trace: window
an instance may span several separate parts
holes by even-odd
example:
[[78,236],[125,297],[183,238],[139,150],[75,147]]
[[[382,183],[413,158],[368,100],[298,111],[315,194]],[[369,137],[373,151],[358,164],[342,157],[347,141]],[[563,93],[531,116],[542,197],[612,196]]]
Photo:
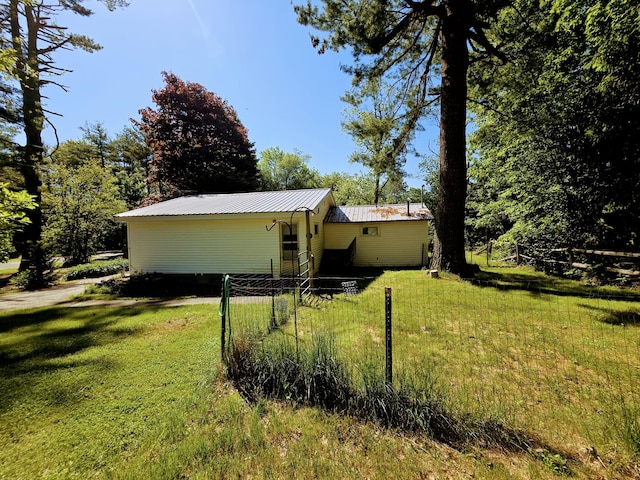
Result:
[[283,260],[293,260],[297,258],[298,252],[298,247],[297,224],[293,224],[290,231],[288,224],[281,224],[282,248],[282,256]]
[[376,226],[368,226],[362,228],[362,235],[365,236],[375,236],[379,235],[378,227]]
[[314,224],[314,235],[318,235],[319,230],[319,226],[316,222],[316,224]]

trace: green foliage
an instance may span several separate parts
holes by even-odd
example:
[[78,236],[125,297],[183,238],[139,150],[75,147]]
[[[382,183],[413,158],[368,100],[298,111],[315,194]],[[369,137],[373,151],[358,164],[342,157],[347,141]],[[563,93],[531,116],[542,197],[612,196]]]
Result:
[[511,60],[501,67],[488,62],[477,62],[471,71],[474,120],[479,127],[474,134],[472,143],[477,152],[470,170],[471,190],[472,229],[488,236],[540,246],[570,246],[636,249],[640,235],[640,210],[635,188],[640,180],[640,141],[638,137],[640,110],[637,100],[640,89],[637,44],[640,40],[638,7],[625,2],[606,2],[566,0],[543,3],[521,0],[503,12],[491,33]]
[[404,92],[398,92],[392,85],[384,85],[379,78],[360,83],[341,99],[351,106],[347,119],[343,124],[343,129],[351,135],[358,150],[351,155],[350,162],[359,163],[369,170],[374,179],[373,204],[378,203],[386,186],[401,183],[404,173],[401,169],[406,162],[406,155],[412,149],[411,144],[414,129],[403,130],[402,120],[406,113],[403,108]]
[[154,91],[152,98],[158,109],[148,107],[140,110],[141,120],[134,122],[141,130],[153,155],[149,171],[149,183],[156,187],[156,200],[189,193],[215,193],[254,190],[258,185],[258,172],[253,144],[249,140],[247,131],[240,121],[234,108],[225,101],[199,84],[181,80],[176,75],[163,72],[165,87]]
[[5,184],[0,184],[0,262],[6,261],[9,257],[15,251],[13,247],[13,235],[22,229],[30,221],[27,215],[28,210],[36,208],[33,197],[25,191],[14,192],[8,189]]
[[[322,176],[321,186],[332,189],[335,201],[339,205],[372,205],[375,201],[376,179],[371,172],[355,174],[350,174],[346,172],[335,172]],[[402,179],[398,177],[397,181],[389,181],[382,192],[378,199],[378,203],[388,203],[393,204],[406,202],[408,195],[406,185]],[[419,193],[413,201],[419,202]]]
[[318,171],[307,166],[310,156],[296,150],[292,153],[286,153],[277,147],[271,147],[266,149],[260,153],[260,159],[257,165],[261,175],[262,187],[265,190],[287,190],[309,188],[318,188],[321,182],[320,175]]
[[107,260],[95,261],[85,264],[75,266],[69,269],[66,274],[67,280],[71,280],[87,278],[95,278],[124,272],[128,270],[129,264],[128,259],[114,259],[112,260]]
[[52,166],[47,177],[48,188],[44,195],[44,202],[47,221],[45,233],[45,237],[55,251],[60,255],[65,256],[70,264],[88,263],[90,256],[103,246],[106,238],[119,228],[112,216],[126,210],[126,204],[118,198],[119,190],[112,175],[98,164],[90,160],[75,166],[69,166],[62,164]]
[[[34,269],[34,279],[44,281],[45,255],[42,239],[42,227],[41,196],[43,160],[45,149],[42,138],[47,112],[43,102],[42,89],[45,84],[61,85],[56,80],[65,70],[54,62],[55,54],[63,50],[80,49],[89,52],[100,50],[100,46],[88,37],[70,32],[68,28],[57,23],[58,13],[69,12],[84,16],[92,15],[92,11],[83,6],[84,0],[64,1],[53,1],[11,0],[0,4],[0,46],[3,52],[0,70],[19,86],[21,111],[20,125],[22,126],[26,143],[20,150],[20,155],[14,157],[14,167],[22,174],[25,190],[32,196],[38,205],[28,213],[31,222],[24,229],[21,248],[23,268]],[[127,3],[122,0],[103,0],[109,9]]]
[[108,144],[110,165],[115,174],[121,200],[125,201],[127,208],[132,209],[140,205],[149,194],[149,189],[147,185],[147,180],[149,176],[149,163],[152,157],[152,152],[146,144],[144,138],[139,130],[127,127],[112,140]]
[[[393,94],[403,108],[402,113],[377,115],[382,125],[375,125],[370,122],[361,122],[353,132],[368,132],[366,138],[375,139],[376,132],[395,130],[386,162],[398,161],[397,153],[402,152],[429,107],[438,100],[440,104],[440,169],[437,202],[434,206],[435,225],[433,267],[454,273],[468,273],[464,255],[464,224],[467,178],[466,140],[465,135],[466,122],[467,72],[471,62],[486,57],[504,58],[487,35],[487,31],[507,4],[502,2],[465,0],[457,1],[419,2],[372,0],[367,2],[334,0],[324,0],[319,4],[309,1],[295,7],[299,22],[317,29],[325,37],[312,36],[312,42],[319,51],[349,49],[353,55],[354,64],[342,68],[353,75],[355,86],[365,88],[369,80],[374,87],[381,77],[398,92]],[[390,130],[385,118],[397,118],[402,120]],[[376,151],[388,150],[384,146]],[[365,129],[359,127],[368,123]]]
[[49,258],[43,262],[44,268],[39,271],[33,266],[31,266],[11,276],[10,281],[11,284],[23,290],[34,290],[48,286],[54,283],[57,277],[54,267],[55,260],[53,258]]
[[571,476],[572,472],[568,464],[567,459],[558,453],[553,453],[541,448],[541,449],[530,450],[530,454],[541,461],[546,468],[553,473],[560,476]]

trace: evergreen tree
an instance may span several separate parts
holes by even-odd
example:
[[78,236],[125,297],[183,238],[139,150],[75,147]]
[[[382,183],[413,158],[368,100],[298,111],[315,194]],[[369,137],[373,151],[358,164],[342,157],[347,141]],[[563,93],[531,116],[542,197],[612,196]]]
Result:
[[358,148],[350,157],[349,162],[359,163],[369,169],[374,178],[373,204],[378,204],[386,186],[403,181],[404,172],[402,168],[406,162],[406,155],[412,149],[410,142],[414,134],[410,130],[404,136],[402,130],[402,119],[406,113],[403,101],[404,96],[391,85],[384,85],[379,77],[363,82],[344,96],[343,100],[352,107],[348,114],[348,119],[343,123],[343,127],[352,137]]
[[[52,57],[60,50],[78,48],[92,53],[101,47],[86,36],[74,34],[55,22],[57,13],[66,10],[86,17],[93,13],[83,5],[83,0],[63,1],[44,0],[36,2],[31,0],[9,0],[0,4],[0,44],[3,50],[0,59],[0,66],[19,84],[25,142],[18,157],[18,167],[23,177],[26,190],[35,200],[37,205],[41,204],[42,186],[41,170],[43,163],[44,149],[42,133],[46,119],[41,90],[44,85],[51,84],[59,85],[54,79],[65,71],[56,65]],[[29,221],[24,230],[20,271],[29,270],[33,272],[29,286],[38,286],[45,283],[46,258],[41,241],[43,222],[41,210],[39,206],[28,212]],[[111,9],[126,2],[120,0],[102,0]]]
[[428,95],[431,89],[438,89],[440,104],[440,160],[438,201],[435,207],[435,239],[432,267],[457,273],[466,273],[464,226],[467,177],[465,128],[466,124],[467,74],[471,55],[478,56],[489,54],[502,57],[486,37],[485,30],[504,6],[503,2],[488,0],[431,0],[417,1],[395,0],[323,0],[321,9],[312,1],[296,7],[299,22],[328,33],[324,39],[313,37],[313,41],[320,51],[350,47],[354,57],[354,65],[345,69],[354,75],[356,82],[389,74],[406,94],[408,108],[401,135],[406,135],[415,127],[430,102]]

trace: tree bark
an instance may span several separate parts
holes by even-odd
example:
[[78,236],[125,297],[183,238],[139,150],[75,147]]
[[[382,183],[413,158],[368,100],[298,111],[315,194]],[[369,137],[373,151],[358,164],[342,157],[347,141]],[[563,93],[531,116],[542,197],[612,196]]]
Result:
[[19,40],[23,38],[19,21],[19,0],[10,0],[11,27],[13,40],[13,46],[17,53],[15,73],[20,83],[23,101],[23,112],[24,130],[26,142],[20,167],[25,183],[25,190],[34,197],[37,207],[26,212],[31,223],[26,225],[23,232],[20,271],[33,269],[32,287],[43,286],[46,261],[41,242],[42,230],[41,196],[42,180],[41,168],[44,149],[41,135],[44,125],[44,115],[41,102],[38,52],[37,47],[39,24],[37,13],[29,1],[23,4],[25,21],[27,25],[26,40],[24,44]]
[[464,226],[467,179],[466,148],[466,114],[467,74],[469,59],[467,40],[470,23],[468,16],[473,7],[466,1],[452,0],[445,3],[446,15],[442,19],[441,29],[442,59],[440,132],[440,170],[438,196],[435,215],[435,232],[432,268],[458,274],[468,274],[464,248]]

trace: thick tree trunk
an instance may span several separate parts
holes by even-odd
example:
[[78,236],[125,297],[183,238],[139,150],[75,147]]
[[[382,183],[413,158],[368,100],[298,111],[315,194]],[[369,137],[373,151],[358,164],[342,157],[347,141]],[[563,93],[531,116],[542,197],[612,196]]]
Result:
[[31,283],[32,287],[43,286],[46,261],[42,246],[42,228],[41,195],[42,181],[41,168],[44,151],[42,137],[44,118],[41,101],[39,73],[40,69],[37,46],[39,24],[33,7],[29,2],[23,5],[27,27],[25,43],[20,42],[22,35],[19,19],[19,0],[12,0],[10,4],[11,27],[17,58],[15,72],[19,80],[22,94],[24,130],[26,141],[20,166],[24,178],[26,191],[33,196],[38,207],[27,212],[30,223],[26,225],[22,235],[23,241],[21,252],[20,272],[31,268],[34,273]]
[[466,170],[466,109],[468,56],[467,37],[469,29],[467,18],[473,7],[466,2],[452,1],[446,3],[447,15],[442,20],[441,34],[442,52],[441,105],[440,130],[440,171],[438,195],[435,216],[435,235],[432,268],[451,272],[457,274],[467,274],[467,268],[464,247],[464,228],[467,179]]

